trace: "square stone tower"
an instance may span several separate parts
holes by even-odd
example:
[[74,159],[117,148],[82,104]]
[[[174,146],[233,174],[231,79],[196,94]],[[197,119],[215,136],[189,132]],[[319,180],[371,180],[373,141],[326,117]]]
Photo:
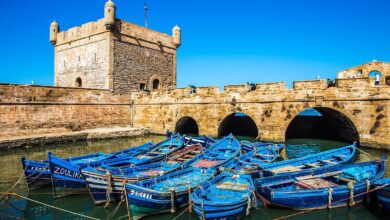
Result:
[[173,36],[151,30],[116,18],[116,5],[110,0],[105,5],[105,9],[104,18],[97,21],[88,23],[81,26],[72,28],[66,31],[60,32],[58,23],[54,22],[50,25],[50,40],[54,47],[55,55],[54,62],[55,86],[62,87],[77,87],[103,89],[109,89],[118,94],[124,94],[132,91],[162,89],[171,89],[176,88],[176,52],[181,43],[181,32],[179,27],[175,26],[172,31]]

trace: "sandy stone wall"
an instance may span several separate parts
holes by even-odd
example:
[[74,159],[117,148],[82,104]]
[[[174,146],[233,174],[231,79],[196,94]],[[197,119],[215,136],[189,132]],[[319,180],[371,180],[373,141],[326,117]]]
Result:
[[390,85],[390,63],[388,62],[373,61],[368,63],[353,67],[339,72],[337,77],[338,79],[355,78],[367,78],[372,71],[377,71],[381,73],[380,84],[385,85],[385,84]]
[[85,24],[79,27],[75,27],[57,34],[57,40],[55,44],[55,86],[68,87],[78,87],[81,79],[82,88],[109,89],[118,94],[130,93],[135,90],[139,91],[141,83],[145,84],[145,89],[152,89],[152,80],[159,80],[159,88],[167,88],[172,89],[176,87],[176,51],[178,46],[174,44],[174,37],[145,28],[119,19],[117,19],[112,29],[107,29],[103,19]]
[[0,138],[19,136],[61,132],[78,131],[83,129],[92,128],[118,126],[127,126],[131,124],[131,117],[130,96],[120,95],[113,95],[109,90],[81,89],[60,88],[52,87],[28,86],[18,85],[6,84],[0,86]]
[[358,133],[358,139],[362,145],[390,149],[390,143],[388,137],[390,133],[389,119],[390,97],[390,86],[373,86],[372,79],[366,78],[358,79],[342,79],[338,80],[335,87],[328,87],[325,80],[294,82],[294,89],[289,89],[282,83],[257,84],[255,90],[249,91],[247,86],[243,85],[226,86],[223,92],[216,87],[197,88],[192,95],[189,88],[166,91],[139,92],[133,94],[133,122],[135,126],[144,126],[150,128],[152,132],[163,133],[168,129],[174,130],[177,122],[180,118],[187,116],[194,118],[199,127],[200,134],[218,135],[218,128],[224,118],[229,115],[236,112],[242,112],[250,116],[255,122],[259,131],[258,137],[263,140],[284,141],[287,128],[293,119],[302,111],[308,108],[316,108],[321,112],[328,115],[331,120],[337,122],[333,124],[338,129],[339,135],[351,140],[354,138],[354,133]]
[[116,41],[114,43],[114,54],[115,58],[114,69],[114,91],[121,94],[128,93],[132,91],[139,90],[140,86],[140,83],[144,83],[148,89],[152,89],[152,81],[155,79],[159,80],[160,85],[158,86],[165,88],[176,88],[176,83],[174,80],[175,76],[174,65],[173,66],[174,55],[148,48],[144,48],[127,43]]

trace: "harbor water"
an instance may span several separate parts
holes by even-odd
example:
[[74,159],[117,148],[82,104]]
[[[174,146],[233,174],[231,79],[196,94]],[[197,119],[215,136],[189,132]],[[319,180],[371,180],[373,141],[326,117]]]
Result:
[[[0,191],[5,192],[18,180],[23,173],[21,162],[21,157],[24,156],[29,159],[38,160],[43,160],[47,159],[47,153],[50,152],[61,157],[70,157],[95,152],[103,152],[108,153],[117,151],[148,142],[152,140],[156,143],[165,139],[165,136],[150,136],[140,138],[103,141],[83,142],[77,142],[52,146],[36,147],[30,149],[16,150],[0,153]],[[55,200],[53,200],[51,188],[40,189],[28,192],[25,182],[21,181],[13,191],[28,198],[58,207],[70,211],[100,219],[127,219],[127,214],[125,204],[113,203],[109,208],[105,209],[104,206],[94,206],[88,191],[84,194],[71,196]],[[353,207],[337,208],[329,210],[313,211],[303,213],[296,211],[272,208],[260,208],[253,210],[249,216],[244,219],[263,219],[261,220],[274,219],[292,215],[291,219],[386,219],[390,219],[390,214],[364,204],[360,204]],[[11,197],[7,201],[0,204],[0,219],[83,219],[74,215],[23,199],[19,199]],[[303,156],[343,146],[349,144],[343,142],[313,139],[291,139],[286,142],[286,148],[281,154],[281,159],[289,159]],[[366,148],[361,148],[366,154],[357,151],[356,161],[366,161],[379,158],[382,156],[390,156],[390,152]],[[165,220],[172,219],[182,213],[181,209],[175,214],[161,214],[149,217],[147,219]],[[199,218],[196,215],[185,212],[177,219],[188,220],[194,220]],[[387,161],[387,168],[385,176],[390,176],[390,172],[389,161]]]

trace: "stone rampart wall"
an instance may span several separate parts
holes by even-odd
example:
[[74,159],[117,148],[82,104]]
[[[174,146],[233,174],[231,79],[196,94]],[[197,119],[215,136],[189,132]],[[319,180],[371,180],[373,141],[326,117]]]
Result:
[[250,116],[255,122],[259,131],[259,138],[263,140],[284,141],[287,128],[295,116],[307,108],[316,108],[328,114],[331,120],[338,121],[333,125],[339,129],[340,135],[350,140],[353,136],[351,131],[355,129],[358,133],[360,142],[364,145],[379,147],[384,146],[390,148],[390,140],[386,137],[390,135],[389,117],[390,99],[390,86],[374,86],[368,77],[361,79],[341,79],[336,82],[336,87],[327,87],[326,80],[304,81],[294,83],[294,89],[289,89],[282,83],[257,84],[255,90],[249,91],[248,85],[240,85],[226,86],[222,92],[216,87],[208,87],[196,88],[196,93],[191,93],[191,88],[133,93],[132,98],[134,103],[133,108],[133,122],[135,126],[144,126],[150,128],[151,132],[164,133],[167,129],[174,130],[177,122],[180,118],[187,116],[194,118],[199,127],[200,134],[213,135],[218,135],[218,127],[225,117],[236,112],[242,112]]
[[82,89],[36,86],[28,86],[8,84],[1,84],[0,89],[0,138],[48,133],[75,131],[91,128],[118,126],[127,126],[131,124],[131,117],[130,96],[118,95],[113,95],[109,90]]

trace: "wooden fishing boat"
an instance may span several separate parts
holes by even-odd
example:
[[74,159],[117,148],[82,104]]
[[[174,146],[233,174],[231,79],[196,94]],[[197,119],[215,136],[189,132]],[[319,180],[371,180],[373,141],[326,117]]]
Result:
[[310,170],[314,169],[328,167],[348,163],[353,161],[356,150],[356,143],[354,143],[351,145],[314,154],[311,154],[304,157],[287,160],[265,164],[261,165],[259,173],[259,176],[270,176],[279,175],[283,174],[288,173],[292,174],[301,172],[305,170]]
[[193,138],[185,137],[187,146],[184,148],[172,154],[163,162],[158,162],[146,165],[123,169],[124,168],[115,168],[105,165],[101,167],[97,168],[88,167],[81,170],[82,173],[85,179],[93,200],[95,204],[99,204],[106,203],[108,198],[108,202],[120,200],[123,189],[123,183],[128,182],[134,182],[159,176],[169,173],[181,168],[186,168],[191,163],[196,160],[200,153],[212,143],[216,141],[207,137],[201,137]]
[[253,178],[258,178],[259,176],[259,172],[260,168],[266,164],[274,162],[279,156],[278,152],[276,150],[278,149],[274,148],[270,147],[271,148],[255,148],[252,150],[244,154],[240,155],[237,161],[231,163],[230,162],[231,166],[226,166],[226,168],[233,169],[240,173],[250,174]]
[[[89,166],[95,168],[100,167],[104,165],[115,168],[135,166],[134,162],[135,162],[134,158],[141,158],[143,164],[146,160],[151,162],[157,160],[157,158],[162,159],[183,146],[183,138],[179,135],[174,135],[166,140],[161,142],[149,149],[151,150],[138,152],[135,156],[120,156],[118,157],[112,154],[108,157],[97,158],[93,160],[77,162],[73,161],[67,161],[55,156],[50,153],[48,154],[52,180],[53,194],[55,198],[60,190],[62,195],[75,194],[81,191],[86,191],[86,183],[84,178],[82,175],[80,170]],[[151,152],[153,152],[153,158]]]
[[[160,161],[163,160],[169,156],[173,153],[179,150],[185,146],[185,141],[186,141],[183,137],[178,134],[174,134],[166,140],[157,144],[157,146],[153,147],[150,151],[138,153],[128,159],[128,162],[136,166],[147,164]],[[187,142],[190,141],[189,139]]]
[[[28,160],[24,157],[20,160],[22,161],[23,169],[25,174],[27,185],[30,191],[31,190],[51,185],[51,175],[49,162],[48,160],[40,161],[32,160]],[[150,142],[139,146],[132,147],[132,148],[113,153],[112,157],[118,157],[131,156],[137,153],[150,149],[154,144]],[[69,162],[72,161],[77,161],[77,157],[65,158],[64,160]],[[88,157],[88,154],[83,156]]]
[[209,168],[216,168],[225,164],[232,160],[240,153],[240,143],[233,135],[229,135],[213,144],[206,150],[202,152],[202,155],[195,161],[190,165],[194,167]]
[[136,218],[148,215],[171,211],[174,212],[178,209],[188,204],[189,195],[194,188],[203,184],[213,178],[216,173],[216,169],[207,169],[196,167],[192,167],[184,169],[169,174],[151,179],[141,181],[137,183],[127,183],[126,188],[127,196],[132,216]]
[[285,144],[279,143],[273,143],[267,142],[265,143],[257,142],[241,141],[241,147],[243,152],[248,152],[254,150],[255,148],[259,149],[264,148],[272,149],[276,151],[279,155],[279,152],[283,150],[285,148]]
[[320,209],[347,206],[352,206],[363,201],[368,195],[370,188],[370,184],[382,177],[384,173],[386,157],[381,159],[373,161],[322,168],[315,170],[292,174],[286,174],[277,176],[260,178],[255,180],[256,191],[260,196],[262,200],[266,205],[270,205],[297,210]]
[[374,191],[374,194],[378,203],[380,207],[381,208],[386,211],[390,211],[390,178],[385,178],[375,181],[375,182],[373,186],[375,188],[373,189],[378,188],[378,190]]
[[239,219],[249,214],[250,209],[256,206],[257,201],[256,200],[255,190],[252,179],[250,175],[242,174],[239,175],[227,172],[224,172],[219,175],[210,181],[205,183],[200,187],[196,188],[190,197],[192,205],[190,207],[199,217],[201,219],[213,220],[226,219]]

